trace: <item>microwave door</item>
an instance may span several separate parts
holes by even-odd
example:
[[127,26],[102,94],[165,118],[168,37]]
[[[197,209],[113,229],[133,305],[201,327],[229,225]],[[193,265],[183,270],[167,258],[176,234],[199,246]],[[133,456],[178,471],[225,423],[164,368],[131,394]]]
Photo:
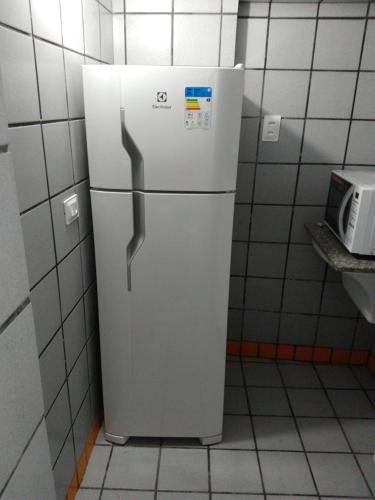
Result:
[[352,200],[354,191],[354,187],[352,185],[345,194],[343,198],[339,209],[338,216],[338,226],[339,234],[344,242],[347,232],[349,220],[351,205]]

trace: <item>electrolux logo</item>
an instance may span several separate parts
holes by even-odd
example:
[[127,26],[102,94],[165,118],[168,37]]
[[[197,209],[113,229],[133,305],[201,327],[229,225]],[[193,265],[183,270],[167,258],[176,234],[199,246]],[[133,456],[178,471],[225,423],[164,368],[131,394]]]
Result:
[[[165,91],[157,91],[156,94],[156,99],[158,103],[166,103],[167,101],[167,92]],[[171,109],[171,106],[166,104],[153,104],[152,107],[154,109]]]
[[159,91],[158,93],[157,91],[157,102],[167,102],[167,92],[163,91]]

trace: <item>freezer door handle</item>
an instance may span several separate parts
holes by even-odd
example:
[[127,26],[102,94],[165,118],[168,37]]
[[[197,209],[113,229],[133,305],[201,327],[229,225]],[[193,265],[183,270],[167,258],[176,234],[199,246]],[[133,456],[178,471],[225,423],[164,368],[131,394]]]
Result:
[[127,287],[130,292],[132,288],[131,271],[132,262],[142,245],[145,238],[145,221],[144,198],[143,194],[133,190],[137,189],[144,190],[144,164],[143,157],[137,145],[128,130],[125,123],[125,109],[120,107],[120,118],[122,143],[131,160],[132,183],[133,227],[133,234],[132,238],[127,246],[126,252],[127,256]]
[[144,190],[144,162],[143,157],[137,145],[128,130],[126,126],[125,119],[125,108],[120,108],[120,114],[121,132],[122,144],[124,148],[130,157],[131,165],[132,185],[132,189],[137,189]]

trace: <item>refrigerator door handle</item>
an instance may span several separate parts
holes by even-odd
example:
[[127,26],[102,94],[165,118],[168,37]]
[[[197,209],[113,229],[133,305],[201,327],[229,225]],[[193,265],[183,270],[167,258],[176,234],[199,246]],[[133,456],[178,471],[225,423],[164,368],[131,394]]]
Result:
[[139,192],[133,192],[132,196],[133,200],[133,222],[134,232],[132,238],[127,246],[127,281],[128,291],[132,290],[131,270],[131,266],[134,259],[136,255],[140,249],[145,239],[145,215],[144,194]]
[[125,109],[120,107],[121,138],[123,146],[130,158],[131,163],[132,181],[133,229],[133,236],[126,248],[127,262],[127,285],[128,291],[132,291],[131,268],[132,262],[142,245],[145,238],[145,219],[144,194],[133,190],[136,189],[144,190],[144,164],[143,157],[140,151],[125,125]]
[[132,185],[132,189],[137,189],[144,190],[144,162],[143,157],[140,151],[128,130],[125,123],[125,108],[120,108],[120,115],[121,131],[122,143],[124,148],[130,157],[131,165]]

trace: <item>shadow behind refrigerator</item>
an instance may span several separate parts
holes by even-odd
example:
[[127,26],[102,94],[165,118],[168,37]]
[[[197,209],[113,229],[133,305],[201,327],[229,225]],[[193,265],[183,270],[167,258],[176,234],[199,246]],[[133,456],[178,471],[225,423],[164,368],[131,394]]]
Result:
[[97,273],[101,351],[106,439],[123,445],[130,436],[197,437],[205,444],[221,441],[222,428],[227,315],[232,231],[243,86],[243,68],[162,67],[140,66],[85,66],[83,70],[86,124]]

